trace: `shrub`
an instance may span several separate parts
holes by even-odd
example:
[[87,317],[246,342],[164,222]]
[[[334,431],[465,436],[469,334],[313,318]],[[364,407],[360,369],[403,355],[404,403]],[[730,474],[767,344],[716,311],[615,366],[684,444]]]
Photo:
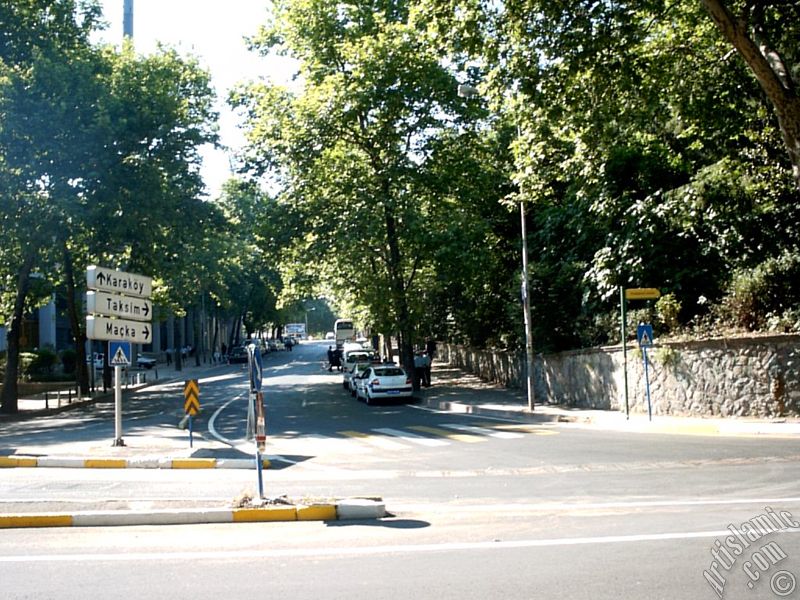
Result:
[[60,356],[63,372],[66,374],[70,374],[75,372],[77,355],[74,349],[66,349],[61,352],[61,358]]
[[674,294],[670,293],[660,297],[655,304],[655,308],[657,320],[660,324],[664,333],[672,332],[679,327],[679,314],[681,310],[681,303],[677,299]]
[[751,331],[767,328],[770,322],[781,323],[785,314],[792,322],[791,313],[796,311],[800,302],[800,256],[788,251],[777,257],[771,257],[752,269],[740,269],[735,272],[727,293],[721,302],[719,311],[722,318],[732,325],[744,328]]

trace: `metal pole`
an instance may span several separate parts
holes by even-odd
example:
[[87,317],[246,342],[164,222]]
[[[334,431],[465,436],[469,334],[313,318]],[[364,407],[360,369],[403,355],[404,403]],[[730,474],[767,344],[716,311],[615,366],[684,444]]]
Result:
[[520,202],[522,249],[522,280],[523,302],[524,318],[526,341],[526,385],[528,405],[530,411],[534,411],[533,368],[533,344],[528,278],[527,232],[525,206],[524,202]]
[[122,387],[121,383],[122,375],[122,368],[119,364],[114,366],[115,385],[114,389],[115,403],[115,439],[112,446],[125,446],[124,440],[122,438]]
[[648,363],[647,352],[647,345],[642,347],[644,365],[646,388],[646,396],[648,407],[648,411],[649,421],[652,421],[652,416],[651,401],[649,381]]
[[124,0],[123,5],[123,38],[133,39],[133,0]]
[[621,334],[623,353],[624,390],[624,397],[626,413],[626,419],[629,419],[629,394],[628,385],[627,362],[626,325],[626,302],[624,286],[620,286],[621,323]]

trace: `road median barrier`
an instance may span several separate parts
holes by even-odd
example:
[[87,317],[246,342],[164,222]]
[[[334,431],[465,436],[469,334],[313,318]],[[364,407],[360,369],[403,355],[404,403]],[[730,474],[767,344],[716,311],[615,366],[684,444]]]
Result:
[[380,519],[388,516],[383,501],[379,499],[344,499],[323,503],[303,504],[267,503],[261,506],[226,508],[196,508],[149,510],[117,510],[77,511],[73,513],[37,513],[0,515],[0,529],[73,527],[165,525],[313,521],[355,520]]
[[[110,469],[138,468],[151,469],[256,469],[255,458],[243,459],[187,458],[138,457],[121,458],[107,457],[89,458],[62,456],[0,456],[0,468],[77,468]],[[270,468],[271,464],[268,459],[262,459],[262,468]]]

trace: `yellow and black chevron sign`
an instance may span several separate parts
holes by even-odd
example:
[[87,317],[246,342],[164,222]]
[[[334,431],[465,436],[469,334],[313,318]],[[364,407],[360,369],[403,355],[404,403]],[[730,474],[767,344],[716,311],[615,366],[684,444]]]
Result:
[[192,379],[185,382],[184,391],[185,402],[184,407],[186,414],[193,416],[197,414],[200,410],[199,393],[199,387],[197,379]]

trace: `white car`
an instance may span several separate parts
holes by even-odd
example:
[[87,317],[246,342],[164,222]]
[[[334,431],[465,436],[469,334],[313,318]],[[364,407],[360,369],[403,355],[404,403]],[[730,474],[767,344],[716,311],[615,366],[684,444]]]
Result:
[[377,399],[388,399],[411,398],[413,391],[411,378],[406,373],[402,367],[391,365],[371,365],[360,375],[354,378],[356,385],[356,396],[359,400],[363,398],[368,405]]
[[352,396],[356,396],[355,382],[354,380],[368,368],[373,365],[371,361],[359,361],[358,362],[350,363],[343,373],[343,387],[350,392]]
[[354,344],[346,344],[342,353],[342,368],[345,373],[350,370],[355,363],[360,362],[368,362],[372,361],[374,357],[374,353]]

